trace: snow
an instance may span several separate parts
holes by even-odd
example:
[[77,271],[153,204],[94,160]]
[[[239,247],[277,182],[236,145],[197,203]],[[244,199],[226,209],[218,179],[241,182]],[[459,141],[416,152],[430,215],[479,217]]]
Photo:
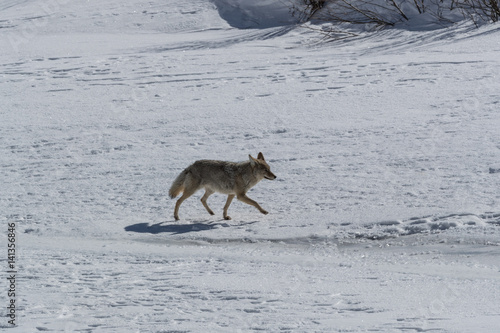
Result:
[[[254,6],[239,0],[148,1],[34,1],[11,0],[0,3],[0,87],[2,94],[0,114],[1,224],[16,222],[17,265],[16,326],[8,332],[245,332],[254,331],[277,332],[496,332],[500,323],[500,166],[500,130],[498,78],[500,39],[498,23],[476,28],[466,21],[438,30],[401,27],[374,32],[360,30],[356,38],[326,42],[315,32],[293,24],[280,1],[263,1]],[[179,172],[197,159],[245,160],[262,150],[277,180],[261,182],[247,194],[269,211],[268,215],[235,200],[229,210],[231,221],[221,219],[225,196],[214,194],[208,202],[217,215],[209,216],[199,201],[202,191],[182,204],[178,223],[173,218],[174,201],[168,197],[168,188]],[[1,289],[4,314],[8,303],[6,279],[2,278]],[[7,226],[0,234],[1,246],[7,253]],[[7,258],[1,258],[3,274],[7,276]],[[5,316],[0,327],[11,328]]]
[[261,0],[257,2],[251,2],[243,0],[212,0],[221,18],[233,27],[241,29],[256,28],[260,29],[265,28],[278,27],[295,24],[299,23],[297,18],[291,14],[291,7],[295,4],[300,4],[300,1],[294,0],[281,1],[271,0]]

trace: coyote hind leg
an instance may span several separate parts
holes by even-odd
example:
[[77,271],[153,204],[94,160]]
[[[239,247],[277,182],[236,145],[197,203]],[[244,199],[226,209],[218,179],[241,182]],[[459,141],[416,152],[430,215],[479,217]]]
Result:
[[179,220],[179,218],[178,214],[179,208],[183,201],[190,197],[191,196],[196,192],[197,188],[195,187],[191,187],[189,188],[185,188],[183,194],[177,201],[175,206],[174,215],[175,220]]
[[201,201],[203,205],[210,215],[214,215],[214,213],[210,208],[207,203],[207,198],[215,192],[209,189],[206,189],[206,191],[202,198],[201,197]]
[[224,219],[227,220],[231,220],[231,217],[227,215],[227,211],[232,201],[235,196],[234,194],[229,194],[226,203],[224,207],[223,214]]

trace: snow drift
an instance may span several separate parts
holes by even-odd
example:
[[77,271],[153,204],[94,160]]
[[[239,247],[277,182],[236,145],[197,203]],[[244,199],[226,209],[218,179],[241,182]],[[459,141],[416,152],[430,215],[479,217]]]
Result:
[[216,6],[221,17],[229,23],[233,27],[242,29],[253,28],[267,28],[294,24],[298,23],[298,19],[293,17],[291,14],[292,1],[262,0],[257,1],[237,0],[211,0]]

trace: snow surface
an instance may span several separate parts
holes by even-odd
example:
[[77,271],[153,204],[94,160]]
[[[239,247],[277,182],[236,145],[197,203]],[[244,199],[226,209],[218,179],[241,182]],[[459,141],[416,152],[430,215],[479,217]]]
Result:
[[[7,332],[412,332],[497,332],[500,325],[500,133],[498,76],[500,44],[499,25],[488,25],[477,29],[467,21],[441,30],[395,29],[359,33],[359,37],[327,43],[317,33],[288,22],[281,1],[264,1],[252,7],[242,0],[144,1],[135,0],[83,1],[6,0],[0,4],[0,180],[0,208],[4,229],[0,234],[1,248],[7,252],[7,222],[17,222],[17,326]],[[208,202],[217,215],[209,216],[200,202],[201,192],[181,205],[179,223],[172,218],[174,202],[166,195],[171,182],[182,169],[197,159],[244,160],[262,150],[278,180],[261,182],[248,194],[271,213],[262,216],[255,208],[234,200],[230,208],[231,222],[221,219],[225,196],[214,194]],[[1,280],[2,310],[6,312],[6,278]],[[272,17],[283,17],[283,24],[272,24]],[[10,328],[5,317],[0,327]],[[6,257],[0,259],[6,273]]]

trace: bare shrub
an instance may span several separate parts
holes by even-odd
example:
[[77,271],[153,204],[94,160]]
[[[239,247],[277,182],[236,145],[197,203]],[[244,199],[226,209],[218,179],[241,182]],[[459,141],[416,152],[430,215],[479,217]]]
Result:
[[500,0],[453,0],[453,5],[457,8],[461,10],[464,16],[469,18],[476,23],[477,26],[481,22],[498,22],[500,18]]
[[409,21],[421,14],[426,14],[427,24],[433,22],[437,25],[445,25],[467,19],[473,20],[476,25],[485,22],[497,22],[500,18],[500,0],[287,0],[291,2],[290,13],[302,22],[325,23],[331,23],[337,27],[329,28],[318,28],[308,25],[307,27],[335,38],[356,34],[344,30],[339,26],[346,25],[362,25],[376,27],[393,26],[401,22]]
[[293,4],[291,8],[291,13],[302,21],[328,22],[333,23],[370,24],[383,25],[393,25],[396,20],[393,14],[403,14],[395,0],[384,0],[380,1],[374,0],[302,0],[297,4]]
[[324,7],[328,0],[300,0],[294,3],[295,2],[290,1],[290,11],[293,16],[298,18],[300,22],[308,21],[312,19],[315,14]]

